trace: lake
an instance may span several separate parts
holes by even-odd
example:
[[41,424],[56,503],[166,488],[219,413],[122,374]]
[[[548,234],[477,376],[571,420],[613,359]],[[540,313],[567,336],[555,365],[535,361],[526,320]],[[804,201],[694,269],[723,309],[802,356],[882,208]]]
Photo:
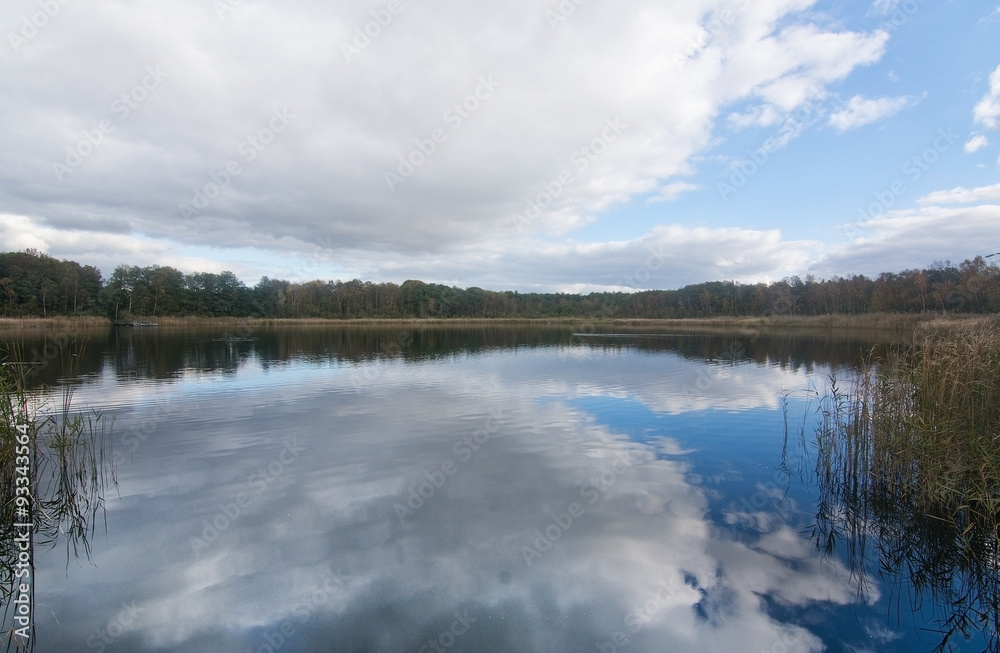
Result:
[[[859,556],[841,541],[825,552],[815,530],[819,496],[814,431],[820,399],[834,374],[843,384],[866,351],[892,334],[658,333],[655,327],[529,326],[267,327],[120,329],[25,338],[25,349],[49,358],[35,378],[52,387],[73,386],[75,408],[97,408],[114,418],[113,450],[118,486],[106,492],[106,520],[99,512],[90,560],[67,553],[64,542],[36,554],[38,651],[210,651],[224,653],[283,651],[543,651],[572,652],[755,651],[930,651],[941,639],[935,631],[949,610],[901,576],[880,573],[872,550]],[[62,367],[67,339],[88,340],[71,373]],[[985,642],[954,637],[955,650],[983,650]]]

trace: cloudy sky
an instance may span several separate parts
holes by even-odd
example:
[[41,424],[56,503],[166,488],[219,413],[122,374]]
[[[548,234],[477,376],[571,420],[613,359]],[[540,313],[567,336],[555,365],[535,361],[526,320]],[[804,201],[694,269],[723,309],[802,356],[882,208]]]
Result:
[[352,278],[399,283],[409,278],[494,289],[578,291],[675,287],[707,280],[767,281],[795,274],[823,277],[904,269],[1000,251],[1000,4],[990,1],[875,0],[873,4],[823,0],[693,0],[682,3],[582,0],[507,0],[473,4],[447,0],[324,3],[313,0],[138,0],[9,0],[0,7],[0,144],[0,251],[33,248],[112,271],[117,264],[172,265],[187,272],[231,270],[250,285],[263,275],[295,280]]

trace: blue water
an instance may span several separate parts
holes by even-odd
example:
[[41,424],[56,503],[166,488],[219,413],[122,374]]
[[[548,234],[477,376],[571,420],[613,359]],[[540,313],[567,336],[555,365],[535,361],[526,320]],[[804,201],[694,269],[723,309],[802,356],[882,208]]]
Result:
[[[934,647],[932,607],[914,614],[908,596],[893,595],[893,580],[872,576],[864,596],[842,552],[824,557],[809,534],[816,512],[814,418],[818,392],[841,361],[721,360],[672,349],[569,336],[552,342],[459,348],[422,355],[418,345],[404,355],[357,356],[326,348],[272,348],[250,338],[225,366],[187,362],[159,375],[125,374],[111,341],[76,391],[76,405],[102,408],[114,416],[118,487],[107,496],[107,527],[99,526],[90,559],[70,559],[61,547],[38,555],[38,647],[45,651],[489,651],[630,652],[695,651],[924,651]],[[209,348],[209,335],[189,335]]]

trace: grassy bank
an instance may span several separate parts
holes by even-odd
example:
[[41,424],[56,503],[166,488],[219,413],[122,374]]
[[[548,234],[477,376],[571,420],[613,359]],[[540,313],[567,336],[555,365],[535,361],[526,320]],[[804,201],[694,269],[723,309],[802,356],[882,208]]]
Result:
[[987,322],[990,318],[982,315],[970,314],[958,314],[944,315],[932,313],[871,313],[873,314],[849,315],[838,314],[809,316],[803,315],[784,315],[753,317],[723,318],[697,318],[673,320],[651,320],[639,319],[614,321],[631,325],[656,324],[695,327],[729,327],[764,330],[775,329],[892,330],[946,330],[956,326]]
[[894,346],[866,366],[847,392],[833,385],[824,405],[823,422],[818,432],[817,472],[821,493],[816,532],[817,544],[827,551],[846,550],[862,570],[876,546],[879,570],[904,574],[913,597],[932,595],[939,605],[952,606],[939,620],[942,652],[955,635],[983,637],[988,651],[998,650],[997,626],[1000,621],[1000,318],[963,323],[923,325],[913,346]]
[[57,329],[61,330],[85,328],[107,327],[111,325],[111,320],[101,317],[90,316],[70,317],[61,316],[48,318],[0,318],[0,330],[43,329]]
[[[593,324],[636,327],[691,329],[731,329],[764,331],[788,329],[865,330],[944,330],[960,325],[986,322],[990,319],[981,315],[963,314],[942,315],[931,313],[909,314],[885,313],[856,315],[819,315],[815,316],[785,315],[754,317],[733,317],[670,319],[630,318],[609,318],[598,316],[525,318],[513,317],[479,318],[374,318],[354,319],[296,318],[251,318],[183,316],[146,317],[141,320],[154,322],[163,327],[303,326],[382,325],[390,326],[516,324],[522,325]],[[106,318],[89,316],[83,317],[25,318],[0,318],[0,331],[12,331],[32,329],[76,329],[110,327],[112,322]]]

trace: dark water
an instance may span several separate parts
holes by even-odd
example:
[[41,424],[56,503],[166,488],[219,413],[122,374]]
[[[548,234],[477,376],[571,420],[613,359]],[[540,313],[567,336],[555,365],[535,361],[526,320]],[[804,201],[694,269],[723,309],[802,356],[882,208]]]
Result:
[[[75,403],[113,414],[118,487],[107,496],[107,527],[100,523],[91,560],[69,560],[61,547],[38,555],[37,643],[39,651],[503,651],[612,652],[713,651],[925,651],[941,639],[932,631],[948,607],[913,600],[904,578],[867,573],[864,593],[844,550],[823,556],[811,536],[817,497],[812,419],[831,372],[844,377],[882,336],[846,339],[824,334],[779,336],[630,333],[607,335],[566,327],[233,329],[225,330],[114,330],[25,340],[25,352],[49,362],[35,377],[49,385],[76,384]],[[66,343],[86,334],[88,345],[73,358]],[[981,650],[983,643],[954,640],[957,650]],[[76,366],[70,378],[62,365],[70,357]]]

